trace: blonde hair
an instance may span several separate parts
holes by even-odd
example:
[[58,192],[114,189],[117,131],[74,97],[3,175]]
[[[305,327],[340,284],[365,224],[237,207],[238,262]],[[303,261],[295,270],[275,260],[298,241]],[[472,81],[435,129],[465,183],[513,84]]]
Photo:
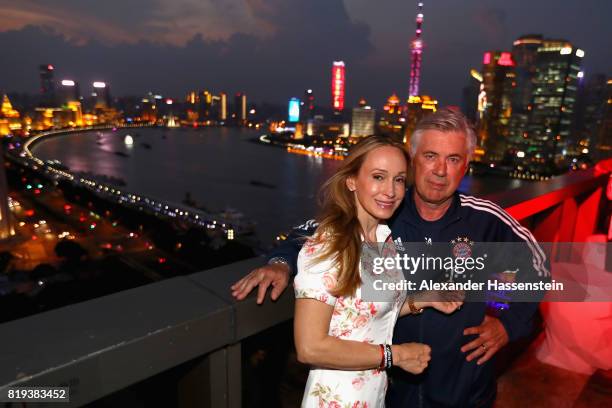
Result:
[[314,235],[314,242],[322,245],[322,252],[316,256],[315,260],[324,260],[332,257],[338,272],[336,287],[332,291],[333,296],[346,296],[353,295],[362,282],[359,273],[359,266],[362,242],[362,228],[357,217],[357,206],[354,193],[349,190],[346,184],[348,178],[357,176],[368,154],[375,149],[388,146],[397,148],[403,153],[408,166],[409,156],[403,144],[391,137],[374,135],[367,137],[352,147],[347,158],[343,162],[338,171],[325,182],[320,191],[321,205],[321,211],[317,218],[319,225]]

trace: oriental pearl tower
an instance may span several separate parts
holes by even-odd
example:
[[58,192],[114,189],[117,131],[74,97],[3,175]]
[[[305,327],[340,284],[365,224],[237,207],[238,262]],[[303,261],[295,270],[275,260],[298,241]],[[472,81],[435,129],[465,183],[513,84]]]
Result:
[[409,96],[419,96],[419,86],[423,44],[421,37],[422,33],[423,11],[423,2],[419,2],[418,5],[416,20],[416,29],[415,36],[411,43],[411,64],[409,90]]

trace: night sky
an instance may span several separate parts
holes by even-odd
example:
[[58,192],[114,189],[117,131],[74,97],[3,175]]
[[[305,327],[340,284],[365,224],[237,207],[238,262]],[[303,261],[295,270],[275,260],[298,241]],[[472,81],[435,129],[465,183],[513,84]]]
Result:
[[[404,100],[407,95],[410,63],[409,46],[415,28],[416,0],[204,0],[0,0],[0,91],[36,93],[38,89],[38,64],[55,64],[57,79],[70,78],[81,82],[81,91],[87,90],[85,84],[95,80],[109,81],[113,95],[143,95],[150,90],[167,96],[182,97],[190,88],[232,93],[243,90],[255,102],[285,103],[291,96],[301,97],[305,88],[313,88],[318,104],[329,105],[331,61],[343,59],[347,66],[347,106],[352,106],[361,95],[377,107],[394,91]],[[523,34],[540,33],[549,38],[565,38],[586,51],[583,68],[586,75],[600,72],[612,76],[612,0],[425,0],[423,34],[426,48],[424,52],[421,91],[439,99],[442,105],[460,103],[461,89],[467,83],[470,67],[481,69],[482,53],[487,50],[510,50],[514,39]]]

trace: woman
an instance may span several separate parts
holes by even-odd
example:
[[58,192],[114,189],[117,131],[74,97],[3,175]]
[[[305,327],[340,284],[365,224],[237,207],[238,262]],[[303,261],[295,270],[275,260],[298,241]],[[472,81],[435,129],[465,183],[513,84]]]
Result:
[[[426,367],[430,358],[430,348],[426,345],[417,343],[391,344],[394,325],[399,315],[419,312],[425,307],[434,307],[446,313],[454,311],[461,302],[416,302],[402,291],[394,292],[388,302],[368,302],[361,298],[362,272],[360,262],[362,244],[377,249],[376,243],[383,243],[382,256],[393,255],[394,248],[390,228],[383,222],[391,217],[404,198],[409,158],[402,144],[386,137],[372,136],[355,145],[337,172],[323,185],[323,203],[317,231],[304,245],[298,257],[298,271],[294,283],[296,296],[294,330],[298,360],[312,365],[301,407],[383,407],[387,385],[386,368],[397,366],[413,374],[421,373]],[[394,275],[386,278],[401,279],[401,271],[391,271]]]

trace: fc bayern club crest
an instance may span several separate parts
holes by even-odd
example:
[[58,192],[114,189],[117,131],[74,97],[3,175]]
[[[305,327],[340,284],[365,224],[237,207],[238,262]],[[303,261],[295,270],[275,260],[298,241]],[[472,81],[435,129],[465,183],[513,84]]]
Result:
[[459,237],[451,241],[452,249],[452,253],[454,257],[459,258],[467,258],[472,256],[472,247],[474,242],[469,240],[469,238],[465,237]]

